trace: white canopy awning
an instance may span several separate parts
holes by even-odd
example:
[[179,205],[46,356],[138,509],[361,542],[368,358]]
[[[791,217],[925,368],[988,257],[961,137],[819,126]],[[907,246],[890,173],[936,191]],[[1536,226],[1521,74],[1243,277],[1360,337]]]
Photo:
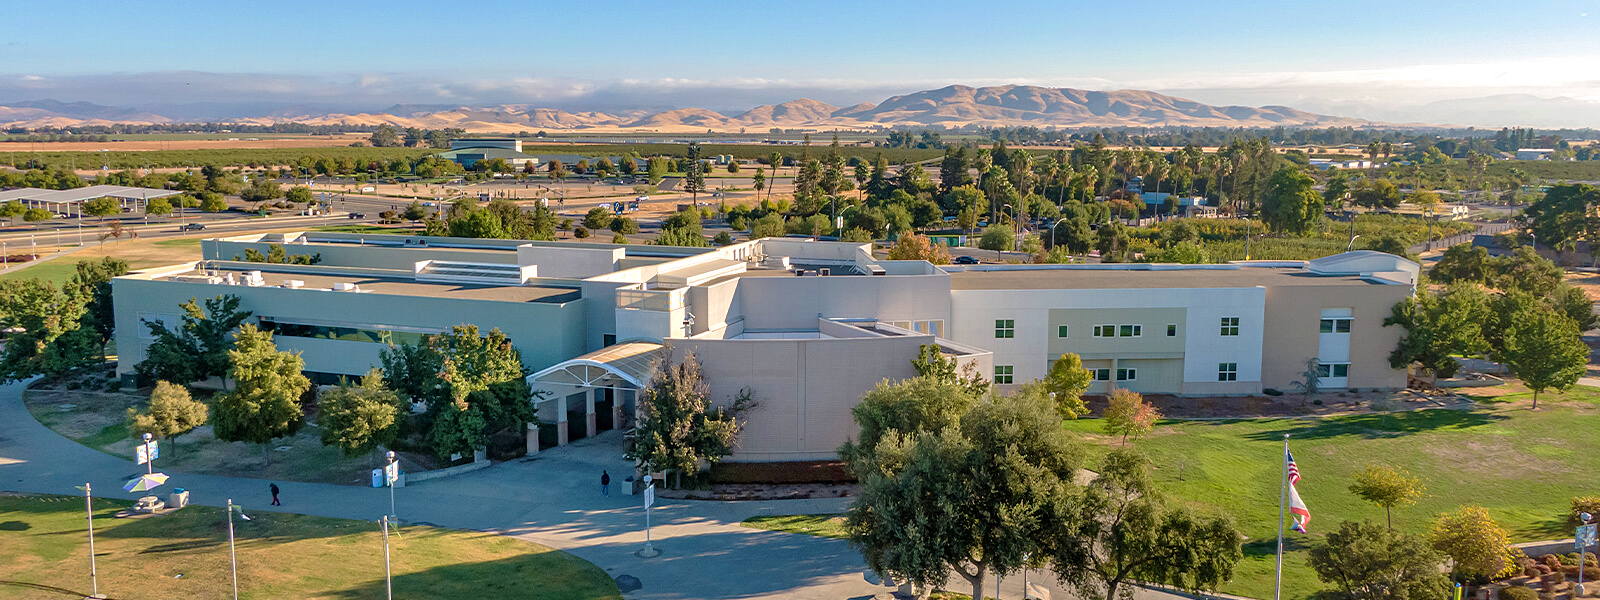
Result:
[[646,387],[664,347],[661,343],[641,342],[624,342],[565,361],[528,376],[527,380],[530,386],[549,385],[563,385],[581,387],[627,389],[641,389]]

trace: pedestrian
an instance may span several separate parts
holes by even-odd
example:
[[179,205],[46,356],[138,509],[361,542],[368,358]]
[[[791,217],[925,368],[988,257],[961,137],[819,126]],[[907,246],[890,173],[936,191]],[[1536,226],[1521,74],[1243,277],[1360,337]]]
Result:
[[278,506],[282,505],[279,499],[280,488],[274,483],[270,483],[269,487],[272,497],[271,505]]
[[601,478],[601,486],[603,495],[609,496],[609,487],[610,479],[609,475],[607,471],[603,470]]

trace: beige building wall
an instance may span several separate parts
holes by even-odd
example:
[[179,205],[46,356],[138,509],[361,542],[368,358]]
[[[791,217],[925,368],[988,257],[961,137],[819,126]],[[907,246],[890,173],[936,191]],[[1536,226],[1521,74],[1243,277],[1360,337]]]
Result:
[[1267,288],[1266,325],[1262,364],[1262,383],[1263,387],[1289,391],[1306,367],[1306,360],[1318,356],[1321,317],[1324,309],[1350,309],[1352,320],[1349,344],[1350,374],[1347,387],[1365,389],[1398,389],[1406,386],[1406,371],[1389,367],[1388,357],[1399,341],[1402,331],[1400,327],[1383,327],[1382,320],[1391,314],[1392,307],[1412,294],[1411,286],[1370,283],[1363,285],[1341,286],[1275,286]]
[[766,340],[685,339],[672,341],[673,361],[678,361],[692,351],[702,364],[713,405],[722,405],[746,387],[752,390],[760,405],[745,416],[748,420],[739,445],[729,461],[778,461],[825,460],[837,457],[836,449],[859,432],[850,411],[863,396],[885,379],[895,381],[916,376],[911,364],[921,345],[935,342],[933,336],[895,336],[840,339]]

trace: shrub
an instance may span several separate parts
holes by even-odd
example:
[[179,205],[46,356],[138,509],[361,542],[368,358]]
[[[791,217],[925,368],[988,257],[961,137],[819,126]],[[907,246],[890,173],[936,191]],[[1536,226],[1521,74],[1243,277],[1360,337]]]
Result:
[[713,239],[713,244],[719,246],[724,246],[731,245],[734,241],[730,233],[725,231],[723,232],[719,232]]
[[729,222],[729,226],[734,230],[739,231],[744,231],[748,230],[749,226],[744,216],[733,216]]
[[1575,527],[1580,524],[1577,515],[1583,512],[1587,512],[1593,515],[1600,515],[1600,496],[1578,496],[1571,499],[1571,510],[1567,516],[1567,525],[1569,529]]
[[1497,596],[1497,600],[1538,600],[1538,596],[1532,589],[1522,586],[1508,586],[1499,590]]
[[626,244],[628,243],[627,239],[624,235],[620,233],[613,234],[612,243],[615,244]]
[[1262,393],[1269,396],[1281,396],[1284,394],[1281,391],[1273,388],[1265,388]]
[[108,382],[106,389],[107,392],[119,392],[124,384],[119,380]]
[[580,239],[588,238],[590,234],[589,229],[585,227],[580,225],[574,229],[574,237]]
[[1318,406],[1323,405],[1323,401],[1319,399],[1313,401],[1313,404]]

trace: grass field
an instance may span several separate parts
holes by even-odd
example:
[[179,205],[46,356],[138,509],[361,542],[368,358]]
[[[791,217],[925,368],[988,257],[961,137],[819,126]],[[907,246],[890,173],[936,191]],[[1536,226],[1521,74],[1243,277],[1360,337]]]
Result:
[[[1286,539],[1284,598],[1306,599],[1323,586],[1305,563],[1306,549],[1344,520],[1384,521],[1384,510],[1363,502],[1348,490],[1354,474],[1374,462],[1401,466],[1424,481],[1429,493],[1414,506],[1395,510],[1394,527],[1407,533],[1424,534],[1435,515],[1467,504],[1481,505],[1510,532],[1514,542],[1569,538],[1564,525],[1571,497],[1595,493],[1591,477],[1600,463],[1600,388],[1578,387],[1567,393],[1541,393],[1540,411],[1529,410],[1531,394],[1514,385],[1485,389],[1478,408],[1469,411],[1444,409],[1310,419],[1268,419],[1225,421],[1164,421],[1148,438],[1135,443],[1155,461],[1157,480],[1174,501],[1232,517],[1246,536],[1245,554],[1225,592],[1256,598],[1272,597],[1283,433],[1291,433],[1291,446],[1303,477],[1299,488],[1312,513],[1311,535],[1290,534]],[[835,515],[751,518],[744,526],[841,538]],[[1069,421],[1064,426],[1090,443],[1091,456],[1099,457],[1117,445],[1116,440],[1102,434],[1100,419]]]
[[[532,598],[568,600],[621,599],[614,582],[598,567],[560,551],[498,535],[409,525],[398,536],[390,535],[394,598],[441,599]],[[251,521],[234,520],[241,598],[291,598],[353,599],[384,598],[383,536],[377,523],[252,511],[245,507]],[[228,598],[231,592],[230,567],[224,509],[193,506],[158,518],[112,519],[127,502],[95,499],[95,546],[100,593],[111,598]],[[39,496],[0,496],[0,597],[52,599],[73,597],[64,593],[15,585],[21,583],[71,590],[79,597],[89,594],[85,503],[81,497]]]
[[785,515],[752,517],[743,521],[740,525],[750,528],[799,533],[821,537],[844,539],[848,537],[844,529],[844,519],[838,515],[828,514],[814,514],[810,515]]
[[424,148],[391,148],[338,146],[283,148],[217,148],[178,150],[114,150],[109,152],[89,151],[48,151],[49,144],[38,144],[45,151],[31,152],[11,152],[0,155],[0,160],[24,162],[30,160],[56,168],[89,165],[106,165],[112,170],[152,167],[198,167],[209,164],[224,166],[272,166],[292,164],[304,156],[313,160],[325,157],[334,159],[349,158],[359,161],[390,160],[397,158],[414,159],[440,150]]

